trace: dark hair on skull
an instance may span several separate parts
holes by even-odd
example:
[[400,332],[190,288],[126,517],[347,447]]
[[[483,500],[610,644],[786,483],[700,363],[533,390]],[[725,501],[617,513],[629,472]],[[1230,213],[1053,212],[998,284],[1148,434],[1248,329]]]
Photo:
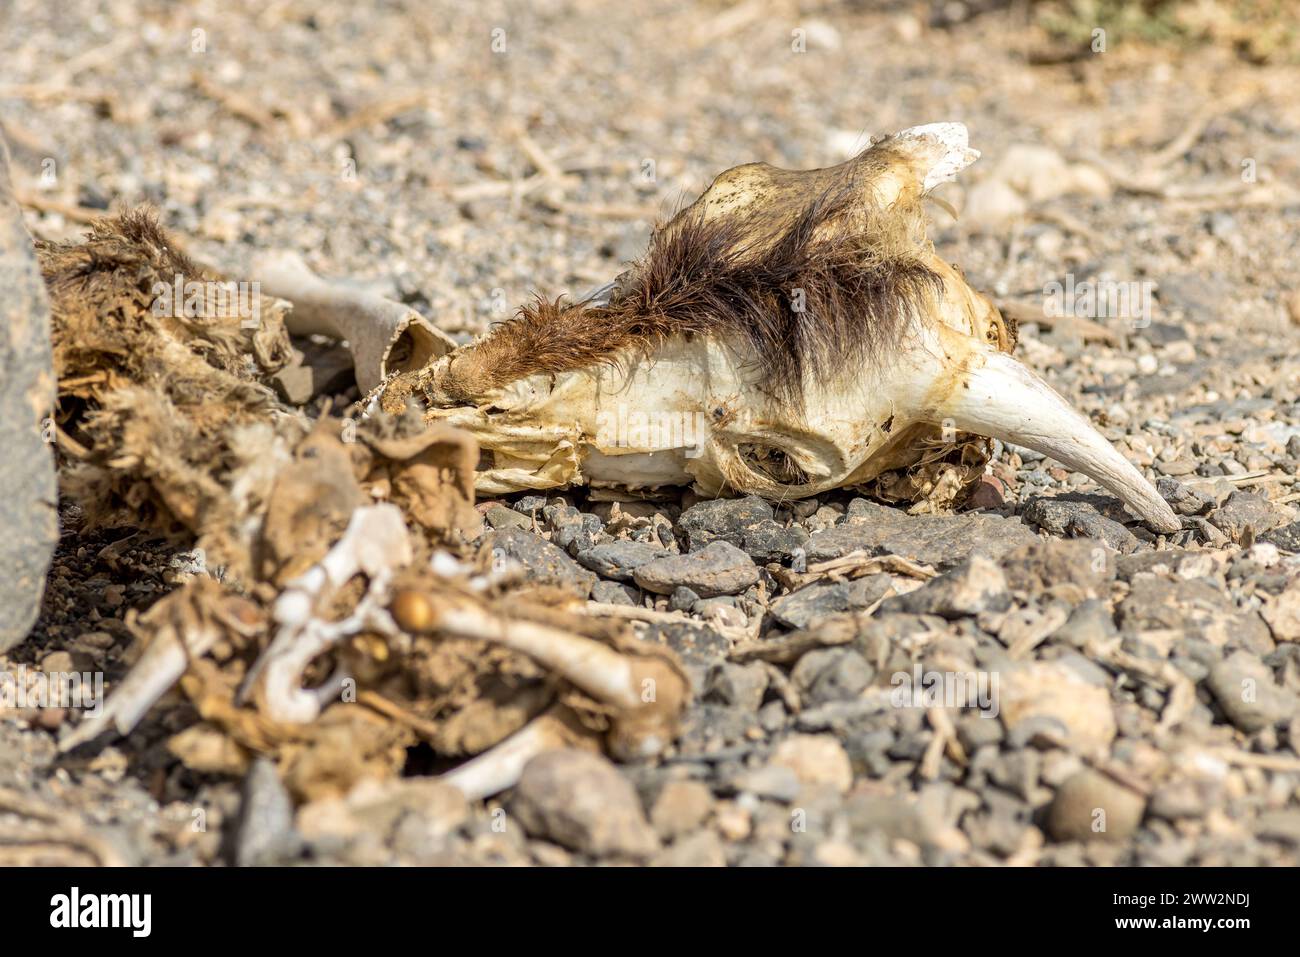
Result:
[[[556,373],[647,352],[673,336],[715,336],[736,344],[754,364],[757,380],[774,398],[802,410],[805,381],[876,363],[905,335],[911,320],[924,316],[943,291],[943,279],[927,265],[931,255],[919,197],[905,192],[887,210],[874,201],[871,180],[891,157],[886,144],[880,144],[853,163],[825,171],[813,196],[781,188],[783,171],[762,168],[772,182],[771,192],[729,210],[710,209],[702,200],[683,210],[654,233],[645,256],[622,278],[608,306],[539,298],[459,357],[443,387],[468,398],[536,373]],[[720,176],[705,197],[715,196],[723,184]]]

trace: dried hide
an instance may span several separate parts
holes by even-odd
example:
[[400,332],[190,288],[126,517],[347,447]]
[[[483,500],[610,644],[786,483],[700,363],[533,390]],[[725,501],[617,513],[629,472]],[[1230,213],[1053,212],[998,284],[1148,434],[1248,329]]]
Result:
[[90,525],[135,525],[196,539],[210,563],[246,579],[250,574],[249,543],[276,472],[306,431],[306,419],[280,405],[263,380],[290,360],[291,347],[282,322],[287,303],[261,297],[203,271],[177,248],[146,210],[94,222],[84,243],[36,243],[41,267],[51,301],[55,368],[60,387],[56,420],[60,448],[69,459],[61,474],[62,493],[81,506]]

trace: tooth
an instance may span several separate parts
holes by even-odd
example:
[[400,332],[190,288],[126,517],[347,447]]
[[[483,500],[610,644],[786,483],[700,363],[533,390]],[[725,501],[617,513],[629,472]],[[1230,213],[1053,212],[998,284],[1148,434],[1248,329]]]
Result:
[[1021,445],[1048,456],[1092,478],[1117,495],[1134,512],[1158,532],[1180,531],[1181,523],[1151,484],[1101,435],[1052,388],[1010,355],[978,347],[946,398],[929,416],[937,422],[948,421],[955,428]]

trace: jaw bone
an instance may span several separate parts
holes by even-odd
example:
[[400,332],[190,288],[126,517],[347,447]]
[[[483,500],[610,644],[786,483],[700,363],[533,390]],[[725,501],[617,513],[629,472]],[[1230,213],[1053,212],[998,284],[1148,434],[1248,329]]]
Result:
[[[723,172],[700,198],[656,233],[646,258],[588,302],[525,307],[516,319],[415,373],[392,378],[376,395],[389,411],[422,398],[429,421],[444,421],[473,433],[489,460],[476,479],[479,492],[492,495],[580,483],[636,488],[693,483],[703,494],[751,493],[787,500],[867,483],[883,473],[916,465],[925,451],[923,439],[939,431],[949,445],[964,431],[1029,447],[1095,478],[1159,532],[1177,531],[1181,524],[1148,482],[1058,394],[1011,356],[1015,330],[925,240],[921,203],[924,194],[974,161],[963,125],[948,123],[914,128],[887,138],[838,168],[793,173],[757,163]],[[804,315],[801,282],[816,300]]]

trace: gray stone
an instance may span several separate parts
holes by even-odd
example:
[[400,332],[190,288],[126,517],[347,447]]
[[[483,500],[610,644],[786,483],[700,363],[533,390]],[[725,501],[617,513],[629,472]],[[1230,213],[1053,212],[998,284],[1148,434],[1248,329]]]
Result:
[[512,507],[523,514],[530,515],[541,510],[546,507],[547,503],[546,497],[542,495],[526,495],[515,501]]
[[1300,552],[1300,522],[1294,522],[1266,532],[1260,536],[1260,541],[1271,544],[1282,550],[1290,552]]
[[1271,670],[1254,655],[1244,651],[1239,651],[1210,667],[1206,683],[1215,699],[1234,726],[1248,734],[1287,722],[1300,708],[1300,702],[1294,694],[1276,685]]
[[0,654],[23,640],[39,614],[46,576],[58,537],[57,498],[53,453],[43,420],[55,402],[56,383],[52,367],[50,309],[30,237],[10,186],[8,149],[0,133],[0,335],[0,629]]
[[803,785],[811,789],[827,787],[842,795],[848,791],[852,783],[852,767],[848,755],[837,739],[828,735],[814,735],[794,734],[782,740],[775,750],[769,763],[791,769]]
[[818,619],[830,615],[868,606],[884,595],[891,585],[890,575],[879,574],[864,577],[851,582],[814,583],[775,600],[769,608],[770,614],[780,623],[792,628],[806,628]]
[[1148,808],[1150,815],[1172,822],[1181,819],[1199,819],[1222,801],[1222,783],[1211,779],[1187,778],[1177,778],[1158,787],[1152,794]]
[[994,784],[1027,801],[1032,800],[1035,795],[1041,763],[1040,755],[1036,751],[1019,748],[1009,738],[1008,743],[1010,750],[1002,754],[989,768],[989,778]]
[[676,841],[653,858],[649,863],[652,867],[694,868],[705,867],[723,867],[727,866],[726,851],[720,837],[713,830],[699,830]]
[[810,563],[841,557],[858,549],[870,554],[894,554],[944,568],[953,566],[975,553],[996,557],[1038,538],[1033,530],[1018,520],[985,513],[963,513],[951,515],[909,515],[904,511],[859,499],[852,502],[846,523],[810,535],[805,551]]
[[745,771],[735,777],[732,784],[736,791],[751,794],[761,798],[787,803],[795,800],[801,791],[802,785],[793,768],[781,765],[767,765],[763,767]]
[[968,752],[973,752],[984,746],[1000,744],[1003,736],[1003,724],[995,718],[983,713],[963,715],[956,723],[957,739]]
[[1023,595],[1035,597],[1050,588],[1066,583],[1078,586],[1086,598],[1097,598],[1108,592],[1108,585],[1116,576],[1115,556],[1111,550],[1093,541],[1077,539],[1068,540],[1049,538],[1034,542],[1005,555],[1000,563],[1010,589]]
[[873,680],[875,672],[870,663],[858,652],[850,648],[827,648],[807,652],[798,661],[791,673],[792,680],[808,704],[817,705],[856,698]]
[[567,749],[543,753],[533,758],[525,765],[516,789],[512,805],[513,811],[531,836],[553,841],[571,850],[594,857],[614,856],[641,859],[651,856],[660,846],[655,833],[646,819],[634,787],[608,760],[590,752]]
[[563,505],[551,505],[543,509],[543,515],[552,528],[552,538],[556,545],[575,556],[596,546],[603,533],[603,524],[595,514],[581,512],[574,507]]
[[778,699],[769,702],[760,707],[758,714],[760,726],[769,734],[773,734],[784,729],[788,722],[788,716],[783,702]]
[[552,585],[570,590],[582,598],[587,598],[598,577],[589,570],[583,568],[558,547],[527,531],[507,528],[493,531],[485,537],[487,545],[492,549],[493,554],[519,562],[528,572],[532,583]]
[[1069,739],[1069,729],[1060,719],[1049,715],[1042,714],[1029,717],[1019,721],[1012,728],[1006,732],[1005,739],[1008,749],[1017,750],[1032,746],[1055,747],[1061,742]]
[[592,586],[591,597],[594,601],[610,604],[629,606],[636,606],[639,593],[633,588],[618,582],[606,581],[598,581]]
[[1270,501],[1260,495],[1239,490],[1232,493],[1225,503],[1209,515],[1209,522],[1224,533],[1232,542],[1241,543],[1249,528],[1256,534],[1268,531],[1281,523],[1281,518]]
[[1119,842],[1129,839],[1140,824],[1145,812],[1145,800],[1141,795],[1121,784],[1109,776],[1090,768],[1075,773],[1062,784],[1049,808],[1047,822],[1050,833],[1057,841],[1096,841]]
[[665,549],[647,543],[628,541],[614,541],[591,548],[579,553],[577,559],[580,564],[604,577],[626,582],[632,581],[634,569],[666,555]]
[[1300,846],[1300,810],[1291,809],[1269,811],[1260,815],[1256,823],[1256,832],[1261,838],[1278,841],[1295,847]]
[[678,586],[672,593],[669,600],[669,610],[689,613],[700,600],[700,596],[692,590],[684,586]]
[[659,642],[679,653],[688,665],[711,665],[730,651],[731,643],[716,631],[698,622],[686,620],[679,623],[653,623],[641,633],[645,640]]
[[762,520],[744,529],[742,535],[740,547],[758,563],[783,562],[789,559],[796,549],[804,548],[809,536],[807,530],[798,525],[785,526],[773,520]]
[[916,801],[902,795],[854,794],[847,799],[844,806],[844,816],[853,834],[859,838],[881,833],[890,838],[906,840],[923,848],[932,848],[946,844],[951,830],[936,811],[934,800],[926,794]]
[[[1054,534],[1077,538],[1098,539],[1120,553],[1130,553],[1138,547],[1138,539],[1118,520],[1103,514],[1102,507],[1113,511],[1119,509],[1119,502],[1094,495],[1071,495],[1052,498],[1034,498],[1027,503],[1023,511],[1024,519]],[[1122,511],[1116,517],[1124,518]]]
[[1120,580],[1129,581],[1137,575],[1150,572],[1167,574],[1177,569],[1182,560],[1193,553],[1182,548],[1164,548],[1157,550],[1149,550],[1119,557],[1115,562],[1117,576]]
[[700,502],[682,512],[677,523],[677,528],[686,535],[689,551],[696,551],[715,541],[722,540],[738,547],[742,546],[745,530],[765,520],[770,521],[775,516],[771,505],[760,497],[752,495],[734,499],[717,499]]
[[737,547],[725,541],[714,541],[699,551],[684,555],[663,557],[640,566],[634,571],[634,579],[643,589],[665,595],[671,594],[678,586],[686,586],[704,598],[738,593],[758,582],[758,570],[751,558]]
[[1002,611],[1010,607],[1011,600],[1005,577],[1000,567],[987,557],[976,554],[952,570],[928,582],[920,588],[901,596],[887,600],[881,608],[886,611],[939,616],[949,619],[975,615],[987,611]]
[[531,528],[532,522],[529,517],[515,510],[499,505],[494,505],[488,509],[484,516],[488,526],[494,529],[513,528],[527,530]]
[[1221,312],[1225,300],[1233,294],[1232,286],[1222,274],[1218,273],[1193,273],[1161,278],[1156,294],[1163,307],[1182,314],[1186,319],[1199,322],[1214,320]]
[[737,606],[737,599],[733,596],[719,596],[711,598],[701,598],[692,605],[690,611],[707,622],[720,617],[722,621],[736,621],[744,616]]
[[663,785],[651,808],[650,819],[656,832],[665,841],[673,840],[694,830],[704,823],[713,808],[714,802],[712,794],[706,786],[696,781],[674,780]]
[[304,405],[314,397],[312,368],[301,365],[291,365],[277,371],[271,376],[270,383],[279,398],[290,405]]
[[1203,491],[1191,488],[1171,478],[1163,477],[1157,479],[1156,486],[1158,492],[1177,514],[1186,516],[1206,514],[1214,505],[1215,501],[1213,496]]
[[296,853],[302,841],[293,827],[294,815],[292,800],[279,778],[274,762],[264,758],[256,758],[244,779],[239,817],[234,839],[234,863],[240,867],[273,865]]
[[1155,347],[1162,347],[1176,342],[1189,341],[1189,336],[1187,332],[1181,325],[1161,322],[1151,322],[1140,329],[1140,336]]
[[742,664],[725,662],[714,666],[709,672],[705,695],[706,700],[717,701],[748,713],[756,712],[760,707],[769,684],[768,672],[761,662]]
[[1118,631],[1115,625],[1110,608],[1106,602],[1101,600],[1090,600],[1082,603],[1073,610],[1065,623],[1052,634],[1051,640],[1077,648],[1083,648],[1092,642],[1099,642],[1115,636]]

